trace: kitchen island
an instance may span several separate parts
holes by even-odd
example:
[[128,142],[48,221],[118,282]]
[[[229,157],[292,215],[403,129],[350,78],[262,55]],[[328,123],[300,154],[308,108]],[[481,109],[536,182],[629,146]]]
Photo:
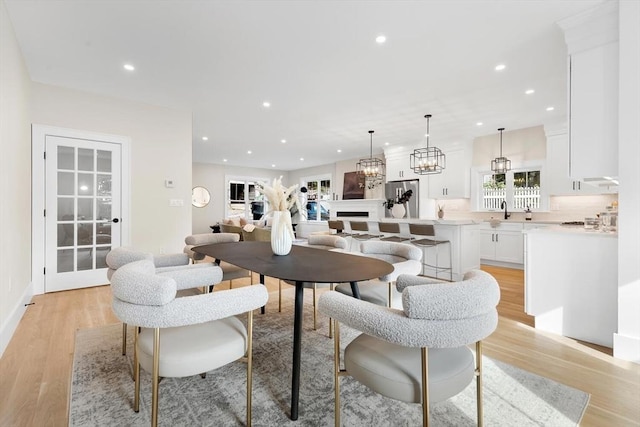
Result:
[[613,336],[617,329],[617,289],[618,283],[617,270],[617,234],[586,230],[579,226],[549,226],[525,231],[525,312],[535,317],[535,328],[609,347],[613,346]]
[[[428,224],[433,224],[436,238],[440,240],[447,240],[451,242],[451,260],[449,256],[449,251],[445,244],[440,246],[438,256],[438,265],[445,266],[452,265],[452,277],[454,281],[461,280],[467,271],[480,268],[480,259],[478,241],[478,235],[479,221],[471,220],[437,220],[415,219],[400,219],[384,218],[384,222],[398,222],[400,227],[400,235],[410,237],[409,228],[409,223]],[[365,221],[368,225],[370,234],[379,234],[378,222],[368,218],[356,217],[342,217],[336,218],[344,222],[346,232],[350,232],[349,221]],[[425,267],[424,274],[431,277],[436,277],[449,280],[449,273],[440,271],[436,276],[435,270]],[[434,266],[436,253],[435,248],[429,248],[424,251],[427,257],[426,263]],[[313,222],[316,227],[312,232],[328,231],[328,225],[323,221]],[[311,222],[303,224],[301,228],[305,234],[300,235],[305,238],[307,230],[311,230]]]

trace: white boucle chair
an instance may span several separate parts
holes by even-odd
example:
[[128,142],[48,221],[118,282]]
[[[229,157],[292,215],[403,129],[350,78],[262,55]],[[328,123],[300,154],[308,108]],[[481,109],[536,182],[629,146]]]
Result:
[[[193,247],[198,246],[222,243],[231,243],[240,241],[240,236],[236,233],[203,233],[187,236],[185,239],[185,245],[183,252],[195,263],[205,259],[205,255],[194,252]],[[252,276],[250,271],[228,263],[217,260],[214,262],[221,267],[223,272],[223,276],[222,281],[229,281],[229,287],[233,289],[233,280],[250,277]]]
[[[403,243],[376,241],[367,241],[361,243],[360,247],[362,255],[376,258],[390,263],[394,266],[394,271],[376,280],[365,281],[358,283],[361,299],[379,305],[385,305],[389,307],[401,308],[400,293],[394,290],[393,284],[399,275],[404,274],[418,275],[422,269],[421,258],[422,260],[422,253],[420,249],[412,245]],[[336,286],[335,290],[346,295],[353,296],[350,284],[344,283]]]
[[[495,278],[482,270],[473,270],[464,275],[464,281],[452,283],[434,282],[427,278],[404,275],[398,277],[396,286],[402,293],[403,310],[382,307],[335,292],[324,293],[319,300],[319,310],[334,320],[334,341],[335,425],[340,426],[340,403],[339,376],[349,375],[376,392],[391,398],[412,403],[422,403],[424,427],[429,425],[429,404],[445,400],[461,392],[476,376],[477,386],[477,425],[482,425],[483,412],[482,395],[482,341],[497,328],[498,316],[496,308],[500,298],[500,290]],[[363,333],[348,344],[344,352],[344,370],[340,368],[340,340],[339,321]],[[475,364],[473,353],[467,345],[476,345]]]
[[[249,286],[236,289],[176,298],[178,288],[176,280],[166,275],[158,274],[152,261],[144,260],[130,263],[120,268],[112,275],[111,282],[113,293],[113,311],[120,320],[136,326],[134,365],[135,391],[134,410],[139,412],[140,376],[140,366],[152,374],[152,409],[151,424],[156,427],[158,420],[158,383],[160,377],[186,377],[211,371],[246,356],[247,360],[247,396],[246,425],[251,426],[252,354],[252,311],[265,305],[268,299],[268,292],[264,286]],[[248,313],[246,328],[236,315]],[[219,281],[222,276],[221,270],[216,267]]]
[[[189,265],[189,257],[184,253],[154,255],[148,252],[141,251],[130,247],[123,246],[112,249],[106,256],[106,262],[108,267],[107,276],[109,281],[117,269],[132,262],[143,260],[149,260],[153,262],[157,273],[168,275],[175,279],[177,283],[182,295],[192,294],[196,292],[195,288],[200,287],[206,288],[220,282],[214,280],[217,275],[217,268],[212,263],[200,264],[196,266]],[[122,354],[126,355],[127,328],[127,324],[123,322],[122,341]]]
[[[333,234],[310,234],[307,241],[309,247],[325,250],[330,250],[343,251],[348,249],[348,241],[343,237]],[[304,282],[303,287],[307,289],[312,289],[313,293],[313,329],[317,331],[317,288],[318,284],[314,282]],[[283,280],[279,280],[279,307],[278,311],[281,312],[282,292],[282,284]],[[331,291],[335,285],[332,283],[321,283],[320,285],[329,286]],[[332,326],[330,322],[329,327],[329,337],[333,336]],[[295,286],[295,282],[284,280],[285,283]]]

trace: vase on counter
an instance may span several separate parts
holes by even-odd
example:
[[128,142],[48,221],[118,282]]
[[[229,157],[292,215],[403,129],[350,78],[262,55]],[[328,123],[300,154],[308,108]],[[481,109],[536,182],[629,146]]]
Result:
[[401,204],[395,203],[391,209],[391,213],[392,217],[396,219],[400,219],[404,217],[406,213],[406,210],[403,204]]
[[272,250],[275,255],[288,255],[291,250],[294,236],[291,218],[291,213],[288,211],[274,211],[273,213],[271,233],[271,246]]
[[444,211],[443,209],[439,209],[437,213],[438,218],[441,219],[444,217]]

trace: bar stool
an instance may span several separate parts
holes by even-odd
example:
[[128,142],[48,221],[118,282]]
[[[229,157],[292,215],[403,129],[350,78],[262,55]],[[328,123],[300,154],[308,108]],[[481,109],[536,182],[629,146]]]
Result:
[[335,235],[342,237],[348,237],[352,234],[342,231],[345,229],[343,221],[339,220],[330,220],[329,219],[328,224],[330,230],[334,230],[336,231]]
[[[433,224],[416,224],[410,223],[409,226],[410,234],[413,236],[427,236],[430,238],[417,239],[413,239],[409,242],[423,249],[423,275],[424,273],[424,266],[429,267],[435,271],[435,277],[438,278],[438,272],[449,271],[450,276],[449,280],[452,281],[452,255],[451,242],[448,240],[441,240],[435,239],[435,232]],[[439,247],[444,244],[448,244],[449,248],[449,267],[440,266],[439,261]],[[426,262],[426,248],[435,248],[436,251],[435,256],[435,264],[430,264]]]
[[369,234],[369,230],[367,222],[363,221],[350,221],[350,227],[352,232],[351,237],[352,237],[352,241],[357,240],[364,241],[380,237],[380,235]]
[[411,237],[400,236],[400,230],[399,223],[391,222],[378,222],[379,231],[382,233],[389,233],[392,235],[385,235],[379,239],[381,240],[379,241],[399,242],[397,243],[404,242],[411,239]]

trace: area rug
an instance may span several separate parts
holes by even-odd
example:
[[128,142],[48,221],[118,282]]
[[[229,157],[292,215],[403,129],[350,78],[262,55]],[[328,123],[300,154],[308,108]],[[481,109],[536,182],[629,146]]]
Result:
[[[334,407],[333,388],[333,341],[327,337],[328,320],[319,314],[319,329],[313,331],[312,306],[306,303],[303,336],[299,419],[295,422],[288,419],[290,400],[293,316],[292,289],[287,289],[282,313],[277,313],[277,294],[272,295],[265,315],[254,314],[253,424],[257,426],[279,426],[287,424],[305,426],[333,426]],[[121,324],[77,331],[74,357],[69,416],[69,426],[147,426],[150,422],[150,375],[142,370],[140,413],[132,411],[134,385],[131,376],[133,349],[130,339],[127,357],[121,354]],[[484,356],[484,423],[489,426],[577,426],[590,399],[588,394]],[[160,382],[159,423],[163,426],[229,426],[244,425],[245,417],[246,363],[238,361],[207,374],[204,379],[199,376],[175,379],[167,377]],[[378,395],[350,378],[341,378],[342,422],[343,426],[422,426],[421,407],[415,404],[407,404]],[[432,426],[476,426],[475,380],[463,392],[447,401],[433,404],[431,410]],[[356,337],[358,332],[343,326],[340,333],[344,344]]]

